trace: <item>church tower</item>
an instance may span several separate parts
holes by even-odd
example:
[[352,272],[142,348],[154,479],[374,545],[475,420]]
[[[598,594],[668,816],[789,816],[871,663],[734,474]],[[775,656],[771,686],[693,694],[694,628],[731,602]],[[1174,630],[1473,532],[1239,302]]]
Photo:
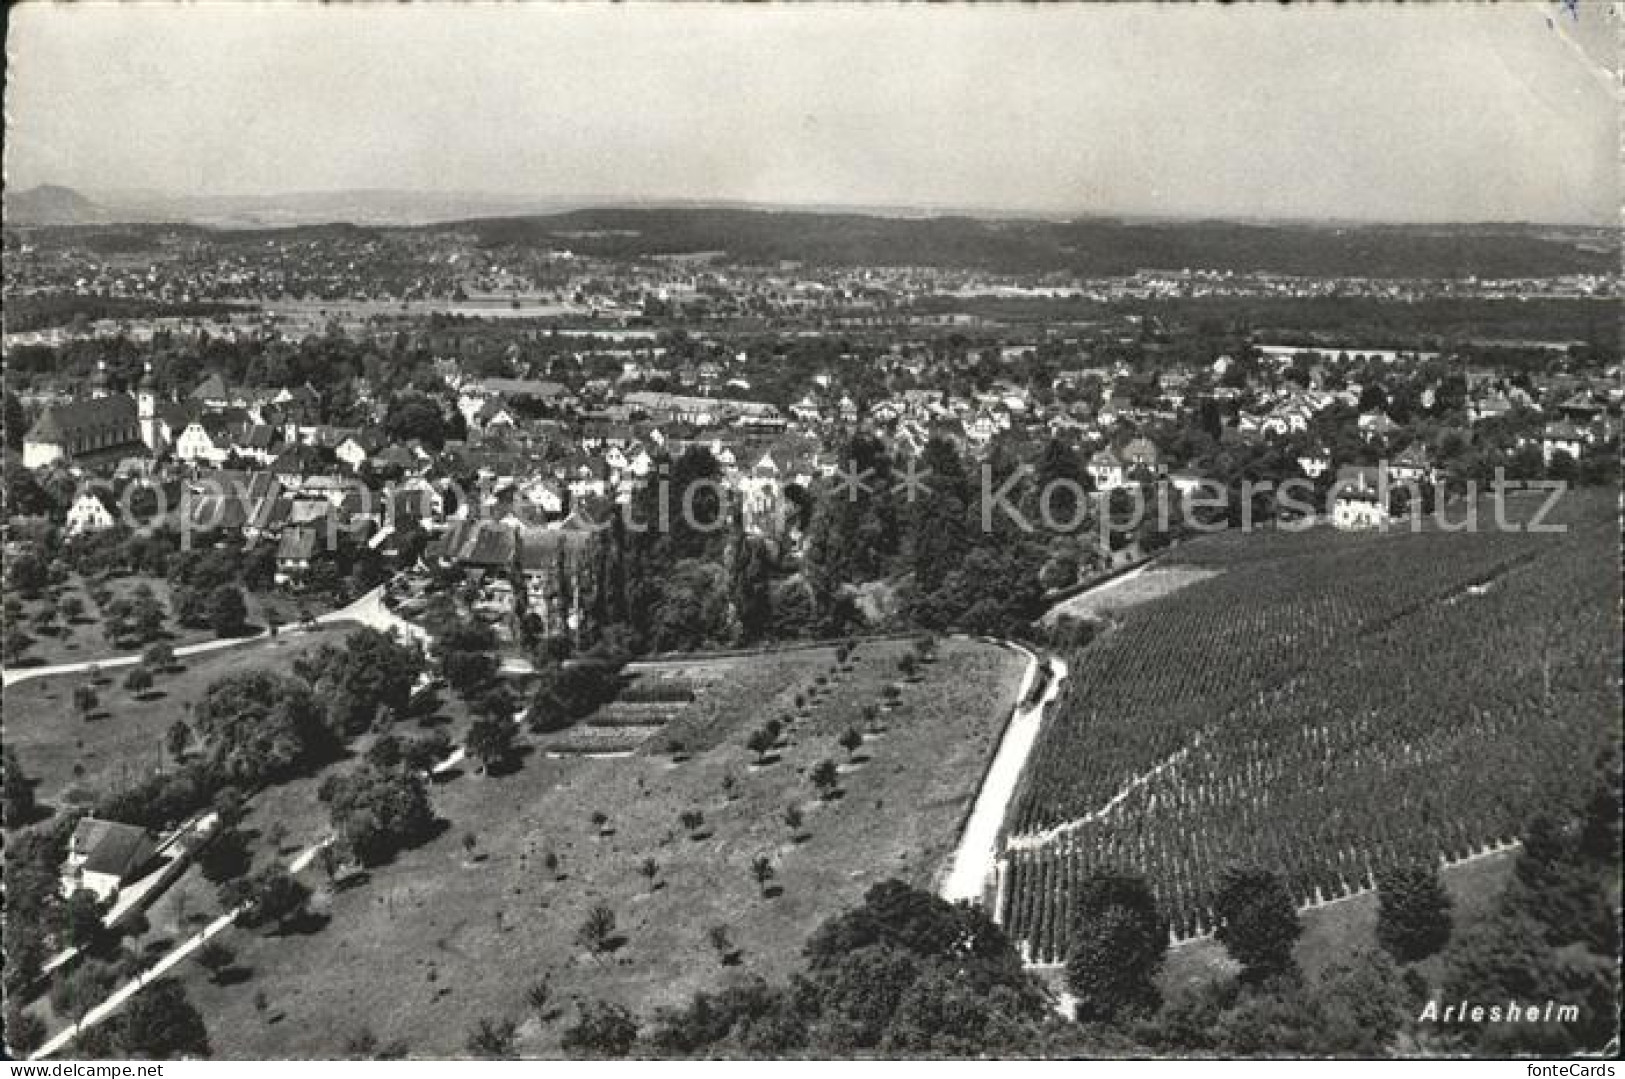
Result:
[[105,360],[98,360],[96,370],[90,381],[90,392],[93,399],[105,398],[109,395],[108,384],[108,379]]
[[154,456],[160,455],[165,447],[162,445],[163,437],[156,415],[156,402],[155,385],[150,360],[145,366],[144,373],[138,385],[136,399],[141,435],[143,441]]

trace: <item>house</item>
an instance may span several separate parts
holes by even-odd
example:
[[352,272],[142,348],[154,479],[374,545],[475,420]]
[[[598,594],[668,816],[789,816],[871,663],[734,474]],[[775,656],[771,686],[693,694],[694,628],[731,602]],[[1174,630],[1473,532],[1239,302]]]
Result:
[[590,566],[593,536],[596,526],[581,515],[579,510],[568,519],[552,529],[523,528],[516,533],[519,578],[525,588],[528,613],[538,618],[543,636],[575,631],[580,625],[584,577]]
[[1306,451],[1297,458],[1297,463],[1304,476],[1310,479],[1318,479],[1328,470],[1331,464],[1331,458],[1329,453],[1323,449],[1312,449]]
[[301,581],[310,569],[320,548],[320,529],[306,525],[286,529],[282,534],[277,547],[274,580],[279,586]]
[[1502,418],[1514,410],[1513,404],[1506,395],[1499,393],[1491,393],[1472,402],[1469,415],[1470,422],[1475,423]]
[[63,893],[68,896],[81,889],[91,891],[102,903],[110,900],[123,885],[140,877],[155,856],[155,846],[144,829],[123,823],[87,817],[80,820],[70,837],[61,879]]
[[563,513],[565,506],[565,491],[558,483],[548,477],[536,477],[521,483],[518,488],[518,497],[524,503],[537,508],[549,516],[557,516]]
[[1390,436],[1399,427],[1386,413],[1379,411],[1363,413],[1358,419],[1357,426],[1360,435],[1368,441]]
[[357,471],[377,452],[384,447],[384,440],[381,435],[372,431],[361,431],[347,436],[335,449],[335,456],[353,471]]
[[1585,446],[1589,440],[1589,433],[1567,420],[1563,420],[1548,425],[1544,428],[1542,439],[1542,454],[1545,464],[1550,465],[1555,455],[1560,452],[1565,453],[1576,462],[1580,460]]
[[232,403],[232,396],[218,372],[210,375],[188,395],[190,400],[205,408],[217,410],[228,408]]
[[1392,520],[1386,500],[1386,480],[1380,468],[1347,466],[1339,469],[1334,489],[1332,525],[1339,530],[1353,531],[1385,528]]
[[240,432],[231,444],[231,453],[241,458],[256,461],[263,465],[268,465],[275,459],[279,440],[279,432],[275,426],[268,424],[251,424]]
[[197,416],[182,430],[175,444],[175,456],[180,460],[190,462],[205,461],[218,466],[228,458],[236,441],[235,432],[243,427],[246,416],[235,410],[223,410]]
[[1433,483],[1436,478],[1436,471],[1431,456],[1424,445],[1420,443],[1412,443],[1389,466],[1390,475],[1397,481],[1403,483]]
[[117,504],[110,490],[83,490],[76,496],[66,516],[65,532],[69,537],[110,530],[115,527],[117,520]]
[[1109,446],[1091,456],[1087,468],[1096,488],[1100,490],[1107,490],[1122,486],[1124,479],[1124,466],[1122,461]]
[[1134,479],[1138,481],[1155,480],[1161,476],[1165,469],[1159,450],[1148,438],[1140,437],[1132,440],[1124,446],[1120,454],[1125,471],[1125,478]]
[[31,470],[57,462],[86,464],[101,461],[113,461],[146,451],[135,400],[126,395],[114,394],[60,404],[49,404],[23,438],[23,465]]
[[1582,391],[1576,393],[1558,405],[1558,409],[1563,419],[1582,427],[1591,424],[1604,410],[1593,400],[1589,393]]

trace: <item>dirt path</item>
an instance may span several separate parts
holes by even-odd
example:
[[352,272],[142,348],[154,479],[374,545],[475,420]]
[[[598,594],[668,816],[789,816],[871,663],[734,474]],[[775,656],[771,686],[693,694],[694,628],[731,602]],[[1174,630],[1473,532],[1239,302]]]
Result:
[[[977,798],[939,893],[951,901],[983,902],[999,853],[999,835],[1030,754],[1037,740],[1047,706],[1057,697],[1067,675],[1067,664],[1056,657],[1048,660],[1049,681],[1041,699],[1029,705],[1018,704],[981,785]],[[1029,657],[1029,665],[1021,685],[1018,701],[1025,701],[1044,662],[1022,645],[1005,644]]]

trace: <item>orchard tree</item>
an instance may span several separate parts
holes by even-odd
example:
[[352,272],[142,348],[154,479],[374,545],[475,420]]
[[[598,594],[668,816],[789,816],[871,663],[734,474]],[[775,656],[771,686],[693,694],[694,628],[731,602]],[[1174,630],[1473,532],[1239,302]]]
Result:
[[775,738],[765,729],[757,729],[751,733],[746,742],[747,749],[757,755],[757,762],[758,766],[767,764],[767,756],[775,744]]
[[152,689],[154,682],[153,674],[144,666],[138,665],[130,670],[126,675],[123,682],[124,688],[133,695],[139,697]]
[[170,978],[163,978],[148,985],[132,997],[117,1025],[116,1040],[124,1055],[138,1059],[161,1059],[206,1057],[211,1054],[207,1030],[201,1015],[189,1000],[181,983]]
[[515,731],[510,721],[489,716],[485,716],[475,720],[469,729],[467,747],[469,754],[479,762],[482,772],[489,774],[503,765],[513,751]]
[[197,953],[197,962],[208,971],[212,981],[218,983],[222,975],[235,961],[235,956],[229,947],[215,940],[210,940]]
[[591,909],[578,929],[577,940],[582,944],[595,956],[601,955],[608,950],[616,934],[617,920],[613,910],[606,905],[598,904]]
[[765,855],[758,855],[751,863],[751,875],[765,898],[767,894],[769,884],[776,875],[776,871],[770,859]]
[[834,762],[826,759],[820,762],[813,770],[811,774],[811,781],[819,793],[821,798],[825,800],[832,798],[839,784],[839,773],[838,768]]

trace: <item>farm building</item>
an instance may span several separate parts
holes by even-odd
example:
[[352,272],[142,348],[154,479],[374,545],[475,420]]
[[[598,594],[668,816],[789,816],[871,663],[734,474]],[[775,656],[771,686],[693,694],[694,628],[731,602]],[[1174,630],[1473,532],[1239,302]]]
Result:
[[131,825],[87,817],[79,822],[70,838],[62,873],[62,889],[65,896],[81,889],[89,890],[105,903],[124,884],[138,878],[154,856],[155,847],[145,830]]

